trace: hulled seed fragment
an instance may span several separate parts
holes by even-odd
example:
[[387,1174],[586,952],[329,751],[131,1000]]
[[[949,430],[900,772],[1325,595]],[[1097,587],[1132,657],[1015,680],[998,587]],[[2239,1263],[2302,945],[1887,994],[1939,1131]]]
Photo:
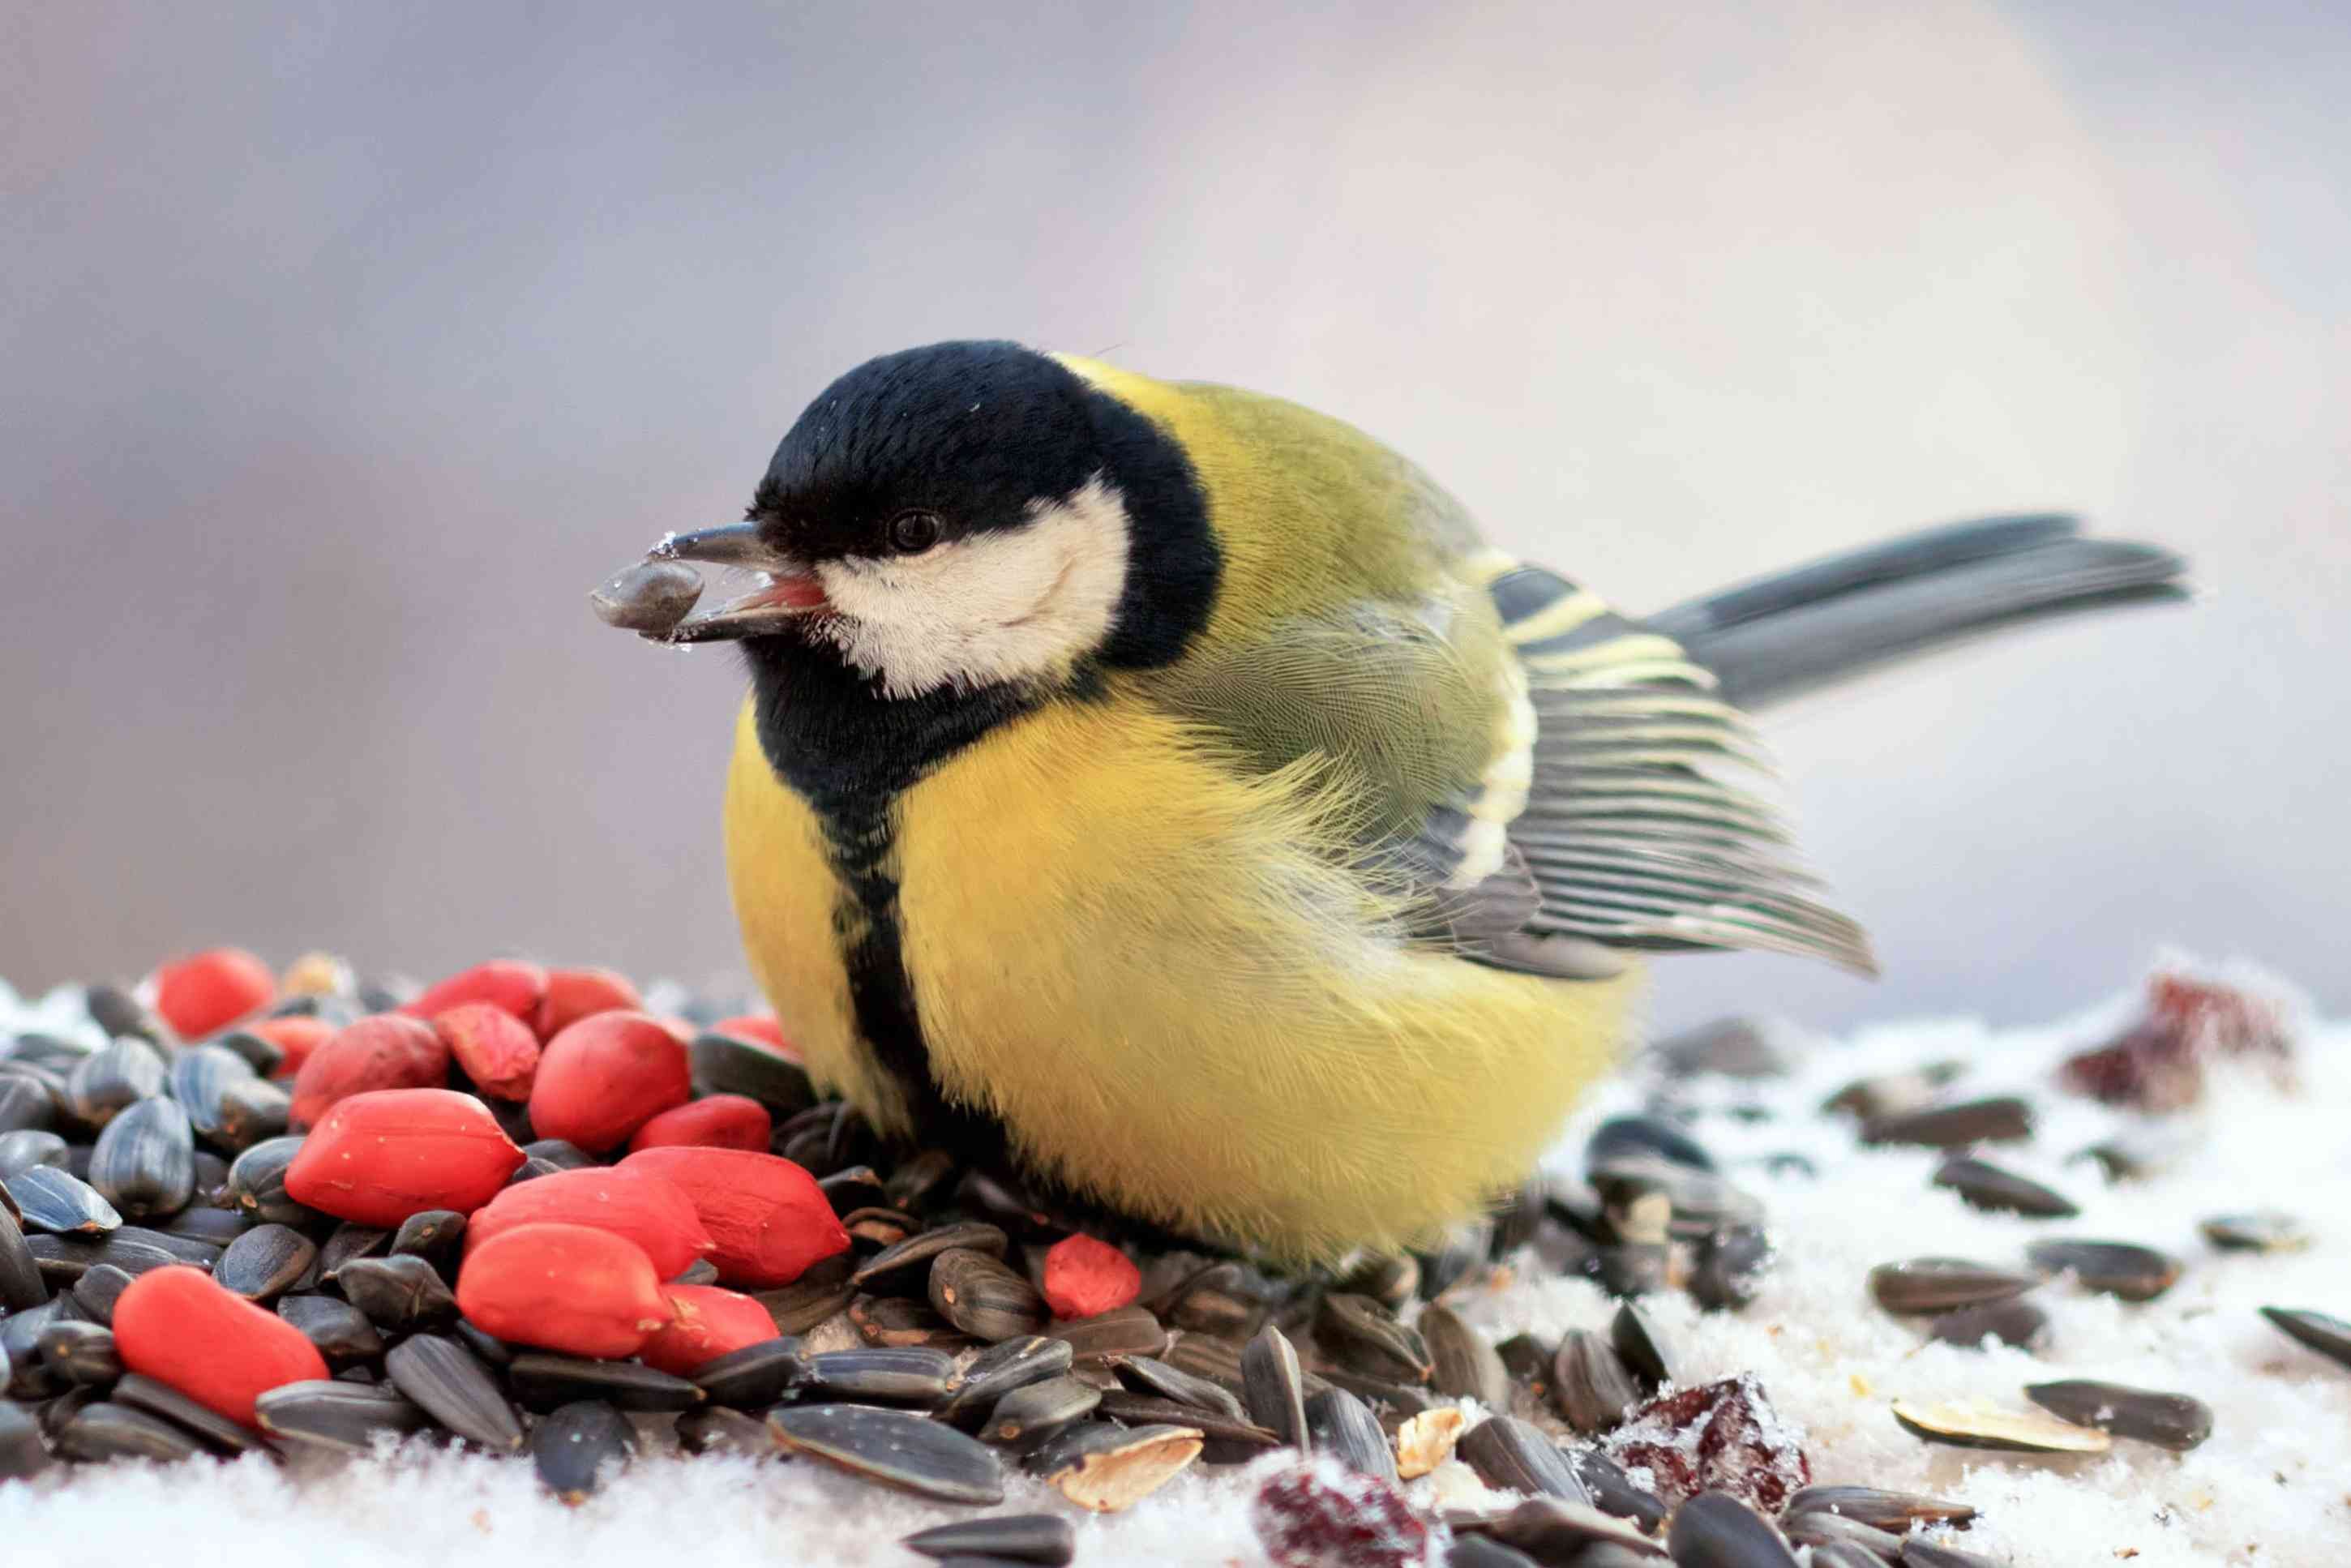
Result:
[[1036,1453],[1027,1467],[1076,1504],[1095,1512],[1120,1512],[1163,1486],[1197,1459],[1204,1440],[1198,1429],[1175,1426],[1153,1426],[1129,1430],[1105,1423],[1088,1423],[1065,1430]]
[[1891,1407],[1896,1419],[1905,1429],[1926,1440],[1959,1447],[2013,1452],[2053,1454],[2091,1454],[2107,1452],[2113,1442],[2105,1433],[2039,1414],[2004,1410],[1980,1399],[1967,1402],[1917,1406],[1896,1401]]
[[1467,1424],[1467,1416],[1456,1406],[1441,1406],[1407,1416],[1395,1430],[1395,1444],[1396,1470],[1400,1479],[1410,1480],[1427,1475],[1451,1458]]
[[2064,1380],[2027,1385],[2022,1391],[2033,1403],[2065,1420],[2182,1453],[2197,1447],[2211,1435],[2212,1413],[2209,1406],[2189,1396],[2165,1393],[2093,1380]]

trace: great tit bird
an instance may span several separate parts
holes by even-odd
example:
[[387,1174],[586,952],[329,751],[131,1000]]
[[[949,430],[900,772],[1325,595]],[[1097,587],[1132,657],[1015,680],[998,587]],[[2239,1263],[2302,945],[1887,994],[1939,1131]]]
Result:
[[[782,438],[740,524],[670,537],[599,598],[605,618],[665,642],[736,641],[750,670],[725,800],[726,861],[751,968],[817,1078],[849,1097],[879,1132],[1009,1164],[1040,1185],[1154,1228],[1304,1262],[1419,1240],[1524,1178],[1573,1101],[1625,1042],[1643,952],[1740,947],[1810,956],[1870,973],[1867,937],[1795,862],[1745,712],[1970,634],[2055,614],[2180,596],[2181,561],[2150,546],[2082,538],[2065,517],[2013,517],[1927,531],[1633,619],[1572,580],[1487,547],[1465,508],[1406,459],[1341,422],[1273,397],[996,342],[957,341],[874,358],[823,390]],[[757,591],[695,614],[691,561],[758,572]]]

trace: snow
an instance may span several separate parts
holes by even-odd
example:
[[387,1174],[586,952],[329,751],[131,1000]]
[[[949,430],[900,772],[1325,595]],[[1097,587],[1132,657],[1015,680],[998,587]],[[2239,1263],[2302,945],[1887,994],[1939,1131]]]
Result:
[[[2020,1565],[2127,1563],[2134,1568],[2330,1568],[2351,1559],[2351,1373],[2292,1343],[2257,1315],[2266,1303],[2351,1315],[2351,1024],[2306,1030],[2298,1092],[2283,1093],[2257,1070],[2218,1074],[2207,1106],[2167,1128],[2189,1145],[2180,1163],[2150,1180],[2109,1186],[2093,1165],[2065,1157],[2129,1120],[2052,1090],[2048,1071],[2064,1051],[2105,1038],[2136,1006],[2136,995],[2048,1028],[2001,1031],[1959,1019],[1872,1027],[1845,1040],[1797,1039],[1792,1074],[1764,1082],[1700,1081],[1691,1092],[1717,1110],[1694,1129],[1740,1184],[1764,1199],[1782,1253],[1754,1304],[1740,1314],[1702,1313],[1678,1294],[1645,1303],[1677,1354],[1685,1383],[1754,1374],[1783,1421],[1802,1432],[1816,1481],[1917,1490],[1972,1504],[1983,1516],[1953,1543]],[[0,1563],[33,1541],[85,1560],[231,1568],[302,1560],[347,1565],[605,1564],[917,1564],[896,1538],[964,1513],[859,1485],[814,1463],[647,1458],[577,1510],[540,1496],[528,1465],[423,1449],[352,1464],[112,1466],[0,1487]],[[2160,1247],[2188,1263],[2182,1281],[2159,1301],[2134,1307],[2057,1283],[2041,1290],[2053,1337],[2041,1355],[1939,1346],[1870,1303],[1863,1281],[1875,1263],[1932,1253],[2019,1265],[2029,1239],[2058,1236],[2131,1240]],[[1929,1184],[1935,1153],[1857,1147],[1849,1123],[1815,1108],[1851,1077],[1950,1057],[1971,1063],[1958,1092],[2029,1092],[2045,1112],[2036,1142],[1990,1156],[2067,1193],[2084,1213],[2059,1222],[1979,1214]],[[2060,1377],[2095,1378],[2196,1396],[2215,1411],[2213,1437],[2184,1457],[2126,1440],[2097,1457],[2012,1456],[1926,1446],[1896,1426],[1890,1403],[1983,1399],[2022,1411],[2022,1385]],[[1080,1564],[1261,1564],[1248,1519],[1250,1474],[1194,1470],[1123,1516],[1080,1520]],[[1594,1286],[1521,1270],[1460,1305],[1492,1334],[1604,1328],[1614,1306]],[[2296,1215],[2314,1237],[2308,1249],[2287,1254],[2219,1253],[2197,1235],[2201,1218],[2269,1207]],[[1598,1091],[1558,1145],[1563,1169],[1598,1119],[1639,1105],[1654,1082],[1630,1067]],[[73,1028],[68,998],[17,1002],[0,989],[0,1030]],[[1416,1496],[1458,1506],[1485,1495],[1463,1467],[1452,1463],[1411,1486]],[[1053,1493],[1019,1480],[1003,1511],[1068,1510]],[[1792,1150],[1814,1162],[1817,1178],[1785,1173],[1765,1159]]]

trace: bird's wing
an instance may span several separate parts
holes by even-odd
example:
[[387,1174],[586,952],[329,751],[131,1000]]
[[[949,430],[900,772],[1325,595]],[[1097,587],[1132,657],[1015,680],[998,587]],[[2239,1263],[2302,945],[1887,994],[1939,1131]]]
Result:
[[1270,771],[1318,757],[1339,771],[1342,794],[1358,813],[1346,838],[1365,874],[1399,892],[1415,912],[1416,929],[1482,963],[1572,978],[1614,974],[1625,948],[1756,948],[1812,955],[1865,970],[1871,964],[1860,927],[1812,896],[1815,883],[1792,862],[1784,828],[1762,798],[1723,771],[1770,772],[1741,715],[1711,695],[1712,678],[1667,639],[1645,633],[1554,574],[1485,556],[1418,605],[1357,603],[1340,612],[1290,618],[1260,638],[1207,646],[1155,680],[1159,702],[1224,737],[1245,764]]
[[1496,562],[1486,585],[1501,618],[1504,638],[1525,672],[1537,725],[1527,802],[1507,831],[1535,878],[1541,902],[1525,927],[1534,939],[1579,939],[1614,948],[1748,948],[1820,957],[1865,974],[1876,969],[1865,931],[1819,896],[1820,883],[1795,858],[1786,825],[1756,784],[1770,784],[1773,769],[1742,713],[1716,695],[1716,679],[1671,639],[1624,619],[1587,591],[1540,567]]

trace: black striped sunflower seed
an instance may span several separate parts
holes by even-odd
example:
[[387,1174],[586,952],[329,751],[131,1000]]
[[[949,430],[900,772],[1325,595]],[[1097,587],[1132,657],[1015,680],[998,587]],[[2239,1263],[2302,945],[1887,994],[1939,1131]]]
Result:
[[174,1215],[188,1205],[194,1192],[194,1135],[184,1109],[171,1100],[151,1097],[124,1108],[100,1132],[90,1159],[89,1183],[124,1216],[133,1218]]
[[940,1501],[990,1507],[1004,1500],[1005,1484],[1002,1466],[991,1449],[952,1427],[908,1412],[862,1405],[818,1404],[778,1406],[767,1416],[769,1427],[784,1448],[821,1459],[870,1480]]
[[308,1270],[317,1258],[316,1245],[296,1229],[280,1224],[262,1224],[240,1235],[229,1244],[213,1269],[215,1281],[233,1293],[255,1301],[268,1301],[293,1286]]
[[576,1506],[593,1494],[606,1476],[628,1466],[637,1450],[636,1436],[626,1416],[611,1406],[591,1400],[560,1406],[539,1423],[530,1437],[533,1465],[543,1485],[562,1502]]
[[392,1385],[453,1433],[492,1452],[512,1453],[520,1451],[526,1440],[521,1418],[485,1364],[458,1341],[435,1335],[417,1333],[393,1347],[385,1359],[385,1371]]
[[1031,1513],[961,1521],[938,1526],[902,1538],[900,1544],[918,1553],[936,1559],[974,1556],[1059,1568],[1074,1561],[1075,1531],[1068,1521],[1054,1515]]
[[2063,1380],[2027,1385],[2022,1391],[2033,1403],[2065,1420],[2179,1452],[2190,1450],[2210,1437],[2213,1417],[2210,1406],[2190,1396],[2092,1380]]
[[1253,1337],[1240,1354],[1245,1411],[1255,1423],[1272,1431],[1281,1444],[1311,1452],[1311,1437],[1304,1410],[1305,1395],[1301,1370],[1293,1346],[1280,1330],[1269,1323]]
[[57,1166],[37,1166],[5,1178],[5,1184],[22,1224],[28,1230],[48,1234],[100,1236],[117,1229],[123,1222],[120,1215],[100,1192]]

